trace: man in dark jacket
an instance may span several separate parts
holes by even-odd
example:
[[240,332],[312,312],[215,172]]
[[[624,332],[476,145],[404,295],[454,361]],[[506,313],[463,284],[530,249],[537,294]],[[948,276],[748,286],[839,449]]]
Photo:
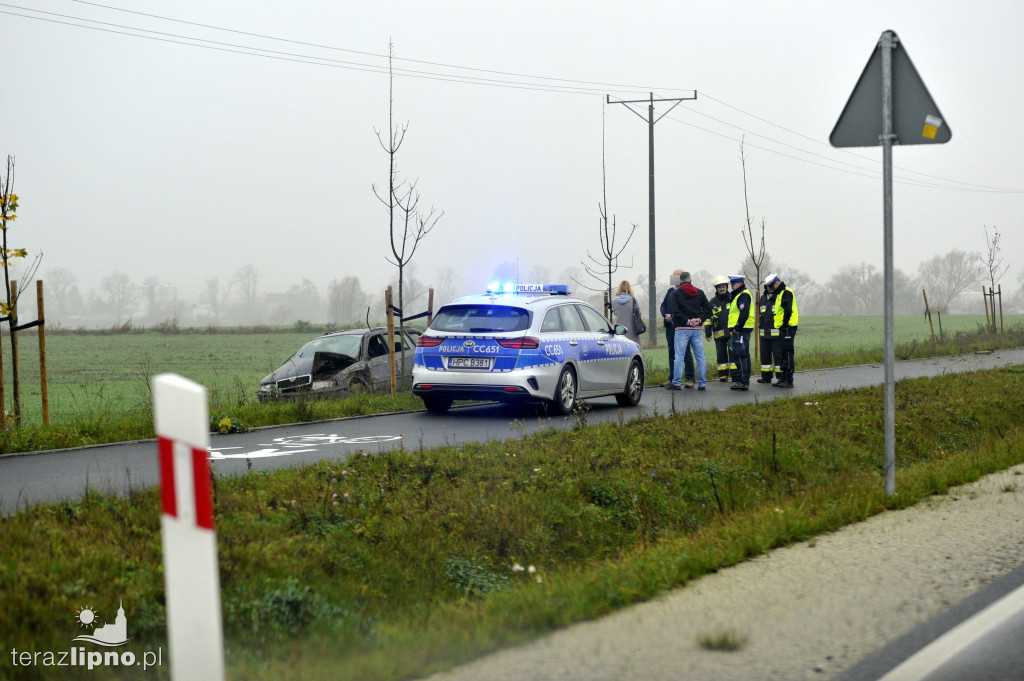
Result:
[[[680,276],[680,286],[673,293],[669,301],[669,309],[675,330],[675,354],[677,358],[684,355],[688,349],[692,351],[696,368],[698,390],[706,390],[706,363],[703,346],[705,328],[710,332],[711,308],[704,292],[692,285],[690,274],[684,271]],[[683,374],[682,368],[677,360],[673,374],[670,390],[679,390],[682,384]]]
[[[680,269],[676,269],[670,277],[670,287],[667,291],[660,307],[660,311],[663,318],[666,341],[668,349],[669,377],[660,387],[668,388],[671,386],[675,359],[675,328],[673,324],[669,307],[670,300],[674,292],[680,285],[680,275],[684,272]],[[694,365],[692,352],[688,350],[685,355],[684,362],[685,387],[692,388],[694,383]]]

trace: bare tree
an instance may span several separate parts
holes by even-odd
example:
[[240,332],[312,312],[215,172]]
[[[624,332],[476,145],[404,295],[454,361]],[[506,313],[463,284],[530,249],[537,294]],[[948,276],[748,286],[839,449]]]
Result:
[[[611,217],[610,224],[607,205],[604,114],[603,110],[602,115],[602,202],[598,204],[599,213],[598,228],[599,243],[601,251],[599,259],[587,251],[587,260],[581,261],[586,274],[601,284],[601,288],[596,288],[579,281],[576,282],[579,286],[591,291],[604,292],[610,302],[612,297],[613,285],[613,275],[619,270],[619,258],[627,246],[638,227],[634,222],[620,247],[617,243],[617,228],[615,216]],[[609,314],[611,309],[605,309],[605,315]],[[656,336],[652,330],[652,339]],[[632,263],[625,267],[632,268]]]
[[919,279],[929,296],[929,301],[933,300],[939,305],[941,310],[945,310],[963,293],[978,285],[982,280],[983,274],[978,255],[957,249],[953,249],[946,253],[934,257],[919,264]]
[[339,324],[347,324],[360,321],[364,317],[368,296],[362,289],[359,277],[352,275],[348,275],[339,280],[335,278],[330,283],[327,294],[328,316],[331,322]]
[[455,293],[458,277],[455,268],[451,266],[445,266],[440,269],[437,274],[437,283],[435,286],[436,300],[443,304],[449,302],[455,297]]
[[210,307],[214,317],[214,325],[218,325],[220,320],[221,313],[230,295],[234,282],[229,281],[226,287],[221,287],[218,277],[214,276],[206,280],[206,286],[203,298]]
[[[398,268],[398,309],[404,309],[404,280],[405,268],[412,259],[419,244],[436,225],[444,213],[432,207],[426,213],[419,210],[420,194],[416,187],[417,182],[400,179],[397,163],[397,156],[408,128],[408,122],[396,127],[393,118],[394,101],[393,90],[394,79],[392,65],[395,45],[389,41],[389,131],[386,142],[380,130],[375,129],[378,140],[388,157],[389,171],[387,192],[382,192],[376,185],[372,186],[373,192],[386,208],[388,215],[390,244],[393,258],[387,257],[388,262]],[[400,367],[403,385],[405,385],[405,344],[402,343]],[[401,327],[404,332],[404,318],[400,317]]]
[[979,259],[987,271],[991,289],[995,290],[1000,279],[1005,275],[1009,268],[1009,264],[1004,264],[1000,243],[1001,235],[997,227],[993,226],[993,234],[990,236],[986,225],[984,231],[986,243],[986,250],[985,254],[979,256]]
[[47,289],[52,296],[56,309],[62,313],[66,313],[72,290],[77,287],[77,277],[71,269],[62,267],[47,272]]
[[243,318],[246,322],[250,323],[260,320],[258,305],[259,301],[258,289],[260,277],[258,269],[254,265],[250,264],[241,268],[233,275],[232,285],[237,285],[243,313]]
[[[755,274],[754,281],[754,310],[758,309],[760,298],[762,265],[766,254],[765,237],[766,219],[762,216],[760,224],[760,242],[756,245],[752,219],[750,215],[746,169],[745,136],[740,141],[740,156],[743,178],[743,183],[745,210],[745,229],[740,231]],[[759,350],[759,339],[760,333],[754,333],[754,357],[758,356]]]
[[126,273],[120,272],[115,272],[101,280],[101,288],[105,295],[105,301],[114,313],[116,321],[116,325],[120,326],[124,315],[131,310],[137,300],[136,288]]

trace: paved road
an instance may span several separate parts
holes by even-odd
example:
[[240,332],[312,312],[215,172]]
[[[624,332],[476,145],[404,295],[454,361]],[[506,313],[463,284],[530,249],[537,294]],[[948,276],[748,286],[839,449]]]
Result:
[[[409,450],[475,442],[516,439],[547,428],[571,429],[577,422],[575,417],[546,417],[531,408],[489,404],[456,408],[443,417],[421,411],[267,428],[247,433],[212,436],[211,457],[217,474],[243,474],[248,470],[267,470],[310,463],[326,459],[344,459],[358,451],[374,453],[397,448]],[[7,514],[26,505],[80,497],[87,488],[118,493],[159,484],[159,474],[152,440],[0,457],[0,514]],[[791,391],[753,384],[749,392],[731,391],[726,383],[710,382],[706,392],[691,391],[671,392],[658,388],[648,388],[636,409],[620,409],[612,398],[593,400],[586,419],[593,423],[614,421],[652,414],[725,408],[739,404],[882,384],[885,375],[882,364],[802,372],[796,375],[797,388]],[[897,362],[896,379],[935,376],[1024,363],[1024,347],[993,353]]]
[[835,681],[1006,681],[1020,681],[1024,676],[1024,648],[1020,644],[1024,637],[1024,564],[1013,571],[879,650],[838,677]]

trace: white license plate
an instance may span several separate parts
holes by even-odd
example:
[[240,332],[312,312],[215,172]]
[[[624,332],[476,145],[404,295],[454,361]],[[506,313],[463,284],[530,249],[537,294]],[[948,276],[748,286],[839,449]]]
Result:
[[448,369],[458,368],[481,369],[489,369],[491,360],[485,357],[476,357],[454,356],[448,358]]

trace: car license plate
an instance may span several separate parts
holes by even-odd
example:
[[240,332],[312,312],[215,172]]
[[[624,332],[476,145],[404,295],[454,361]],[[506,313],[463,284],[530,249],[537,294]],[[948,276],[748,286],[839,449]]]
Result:
[[490,369],[490,358],[482,357],[475,357],[456,356],[448,358],[448,369],[458,368],[481,369]]

